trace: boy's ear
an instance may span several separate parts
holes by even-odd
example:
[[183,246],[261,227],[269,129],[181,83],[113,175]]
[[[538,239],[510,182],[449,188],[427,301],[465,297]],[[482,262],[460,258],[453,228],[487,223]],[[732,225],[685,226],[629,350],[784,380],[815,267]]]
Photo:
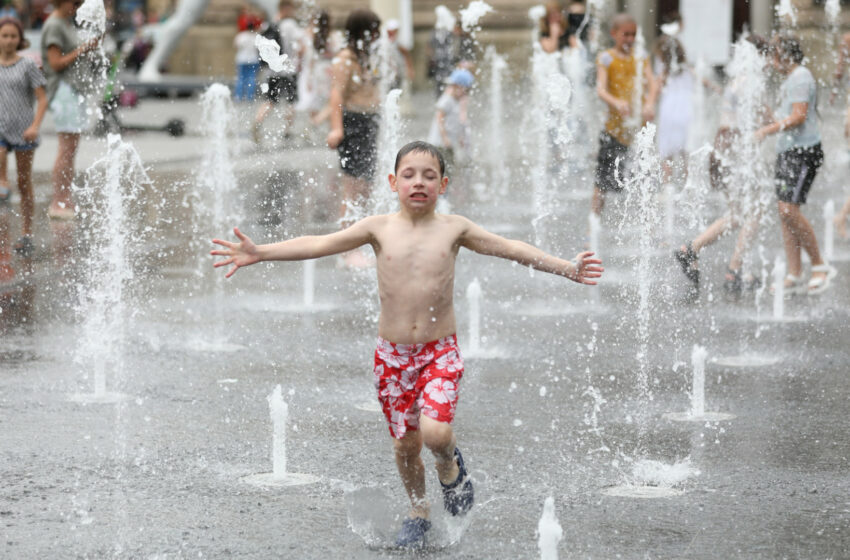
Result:
[[445,193],[447,189],[447,185],[449,180],[448,176],[443,176],[441,180],[441,185],[440,189],[439,194],[443,194]]
[[397,192],[397,179],[395,175],[391,173],[391,174],[388,175],[388,180],[390,187],[393,192]]

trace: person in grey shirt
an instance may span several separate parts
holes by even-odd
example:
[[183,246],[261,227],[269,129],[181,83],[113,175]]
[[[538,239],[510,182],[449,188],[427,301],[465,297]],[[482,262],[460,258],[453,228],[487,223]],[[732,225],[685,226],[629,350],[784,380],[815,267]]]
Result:
[[[828,288],[837,271],[822,259],[813,227],[801,212],[801,205],[805,204],[808,193],[824,157],[816,111],[817,99],[817,85],[810,71],[803,65],[804,53],[797,37],[782,34],[775,37],[771,44],[774,55],[773,64],[777,71],[785,77],[780,89],[780,102],[773,122],[757,130],[755,134],[757,141],[769,135],[779,134],[776,149],[775,183],[780,221],[786,256],[788,274],[784,281],[785,293],[806,293],[813,295],[821,293]],[[812,264],[810,281],[806,284],[802,278],[801,250],[806,250]]]
[[81,134],[87,123],[84,95],[92,84],[91,58],[87,55],[99,46],[99,38],[84,43],[80,42],[73,20],[82,0],[53,0],[55,9],[45,22],[42,31],[41,52],[47,84],[47,93],[50,111],[53,117],[58,135],[59,145],[52,176],[54,192],[48,211],[50,217],[56,219],[73,219],[75,212],[70,188],[74,175],[74,162]]

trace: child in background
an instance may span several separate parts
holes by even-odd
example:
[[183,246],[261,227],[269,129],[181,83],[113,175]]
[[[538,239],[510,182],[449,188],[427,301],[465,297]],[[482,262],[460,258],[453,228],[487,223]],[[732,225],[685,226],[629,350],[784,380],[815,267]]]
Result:
[[237,75],[234,90],[234,100],[238,102],[243,101],[253,101],[255,96],[257,75],[260,68],[260,61],[259,54],[255,46],[256,24],[254,20],[249,20],[245,23],[246,29],[237,33],[234,39],[234,46],[236,50],[235,60],[237,68]]
[[[35,148],[39,145],[39,129],[47,108],[45,88],[46,81],[43,74],[31,59],[19,56],[18,52],[28,47],[29,43],[24,36],[21,23],[15,18],[2,18],[0,22],[0,115],[0,177],[7,178],[6,164],[8,151],[15,151],[17,166],[17,185],[21,195],[22,236],[15,245],[16,252],[26,257],[31,256],[34,249],[32,234],[34,207],[34,197],[32,181],[32,168]],[[10,193],[8,184],[0,184],[0,202],[7,202]],[[37,109],[33,112],[33,102],[37,102]]]
[[[635,134],[642,126],[644,122],[653,120],[657,93],[656,86],[648,59],[643,59],[643,68],[637,69],[637,59],[632,51],[637,33],[637,23],[631,15],[620,13],[613,17],[610,31],[615,43],[614,47],[600,53],[597,59],[597,95],[608,105],[608,118],[600,137],[600,146],[597,159],[596,181],[592,201],[592,212],[599,217],[604,207],[606,193],[610,191],[619,192],[621,187],[617,180],[618,176],[622,178],[626,171],[630,145]],[[641,100],[640,115],[633,115],[632,100],[638,86],[637,79],[643,79],[641,91],[646,92]]]
[[425,490],[425,467],[420,455],[423,444],[433,452],[446,510],[453,515],[463,515],[472,508],[474,489],[451,426],[458,399],[458,385],[465,367],[457,344],[453,301],[455,261],[461,247],[483,254],[508,259],[544,272],[560,275],[581,284],[594,285],[604,270],[590,252],[579,253],[573,262],[554,257],[526,243],[506,239],[487,231],[462,216],[435,213],[438,196],[445,193],[448,182],[442,155],[435,147],[422,141],[405,145],[397,154],[394,174],[388,175],[390,189],[398,195],[400,210],[393,214],[368,216],[345,230],[325,235],[301,237],[259,247],[235,227],[238,244],[216,239],[212,242],[224,247],[210,252],[226,258],[213,266],[230,268],[225,277],[231,277],[239,268],[263,261],[312,259],[345,252],[370,244],[376,254],[378,287],[381,304],[374,366],[375,384],[394,444],[396,464],[412,506],[397,538],[398,547],[420,548],[431,525]]
[[436,103],[436,112],[430,128],[428,142],[440,148],[444,156],[448,170],[453,170],[456,159],[462,159],[462,154],[468,150],[468,126],[466,110],[466,103],[468,92],[474,81],[473,75],[467,69],[455,69],[446,82],[447,86]]
[[669,183],[673,178],[673,172],[675,167],[684,172],[686,169],[686,153],[689,129],[693,116],[693,97],[695,85],[694,77],[687,63],[683,46],[675,37],[664,35],[658,43],[657,53],[661,62],[661,73],[659,77],[660,96],[658,110],[658,126],[657,135],[659,154],[662,159],[663,173],[663,181]]

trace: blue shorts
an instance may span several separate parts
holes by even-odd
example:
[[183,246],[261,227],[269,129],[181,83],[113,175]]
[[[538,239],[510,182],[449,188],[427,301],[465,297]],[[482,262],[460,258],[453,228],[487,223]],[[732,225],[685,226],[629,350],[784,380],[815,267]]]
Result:
[[33,142],[24,144],[13,144],[0,137],[0,146],[8,151],[29,151],[33,150],[38,147],[39,143],[38,140]]

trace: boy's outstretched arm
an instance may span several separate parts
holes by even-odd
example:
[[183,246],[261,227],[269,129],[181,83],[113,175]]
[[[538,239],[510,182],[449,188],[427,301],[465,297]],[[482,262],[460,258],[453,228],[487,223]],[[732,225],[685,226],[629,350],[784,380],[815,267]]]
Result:
[[594,253],[590,252],[582,252],[577,255],[574,262],[555,257],[529,244],[520,241],[507,239],[487,231],[481,227],[467,219],[463,218],[467,223],[467,227],[458,242],[461,246],[478,253],[508,259],[544,272],[560,275],[582,284],[593,285],[597,283],[594,279],[602,276],[603,269],[601,260],[592,257]]
[[236,243],[213,238],[212,242],[225,248],[212,250],[209,254],[227,257],[227,259],[213,263],[215,268],[233,265],[226,275],[229,279],[239,268],[263,261],[282,260],[286,261],[307,260],[349,251],[373,241],[370,225],[374,217],[361,220],[344,230],[325,235],[305,236],[271,244],[255,245],[252,240],[235,227],[234,233],[240,241]]

